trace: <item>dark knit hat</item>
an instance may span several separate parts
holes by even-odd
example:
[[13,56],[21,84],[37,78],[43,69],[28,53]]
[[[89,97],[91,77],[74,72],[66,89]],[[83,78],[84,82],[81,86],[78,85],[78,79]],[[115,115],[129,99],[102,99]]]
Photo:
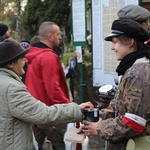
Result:
[[120,20],[121,19],[130,19],[140,22],[147,20],[150,16],[150,12],[146,9],[140,6],[136,5],[128,5],[119,10],[117,14]]
[[9,38],[0,43],[0,64],[3,64],[11,61],[16,60],[26,55],[29,51],[29,49],[26,50],[23,48],[22,47],[19,42],[18,42],[15,40]]
[[143,42],[148,40],[149,39],[149,35],[148,31],[147,31],[137,22],[130,19],[123,19],[119,20],[120,19],[116,20],[112,23],[111,31],[112,30],[111,34],[104,39],[107,41],[112,41],[112,37],[115,37],[123,35],[137,40],[142,41],[143,41]]
[[24,42],[20,42],[20,45],[25,49],[29,49],[30,48],[30,44],[26,42],[22,41]]
[[8,30],[8,26],[4,24],[0,24],[0,36],[3,36]]

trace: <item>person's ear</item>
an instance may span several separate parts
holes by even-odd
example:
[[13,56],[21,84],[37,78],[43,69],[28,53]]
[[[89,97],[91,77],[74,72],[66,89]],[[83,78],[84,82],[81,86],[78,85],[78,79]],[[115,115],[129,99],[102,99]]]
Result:
[[53,39],[53,35],[51,34],[49,34],[48,37],[51,42]]
[[131,47],[135,47],[136,44],[134,39],[132,37],[129,44],[130,49]]
[[141,23],[141,24],[144,29],[147,30],[148,30],[148,24],[144,22]]
[[8,65],[7,63],[7,67],[11,69],[13,68],[13,63],[9,63]]

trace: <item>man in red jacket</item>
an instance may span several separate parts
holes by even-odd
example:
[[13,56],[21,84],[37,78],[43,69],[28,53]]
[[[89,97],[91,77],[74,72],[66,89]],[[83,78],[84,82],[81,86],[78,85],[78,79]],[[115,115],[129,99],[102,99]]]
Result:
[[[26,57],[28,61],[26,76],[25,83],[29,91],[35,98],[40,100],[47,105],[50,106],[54,104],[62,104],[62,103],[66,104],[70,102],[68,93],[68,89],[66,84],[66,80],[62,66],[59,58],[57,54],[53,49],[56,46],[58,46],[62,38],[60,29],[58,25],[52,22],[45,22],[40,25],[39,32],[40,42],[36,43],[32,46],[31,45],[30,50]],[[35,133],[35,137],[37,141],[39,144],[40,149],[42,149],[42,147],[45,137],[49,137],[48,138],[52,143],[53,149],[56,150],[65,150],[65,145],[63,141],[63,136],[65,131],[64,127],[56,128],[52,129],[42,128],[37,127],[39,128],[34,131]]]

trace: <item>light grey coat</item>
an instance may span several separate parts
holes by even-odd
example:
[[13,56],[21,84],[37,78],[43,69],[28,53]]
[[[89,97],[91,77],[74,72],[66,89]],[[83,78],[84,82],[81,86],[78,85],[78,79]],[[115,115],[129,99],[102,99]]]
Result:
[[26,90],[26,86],[22,83],[21,79],[12,71],[7,69],[1,68],[0,69],[0,150],[33,150],[33,138],[31,126],[34,125],[38,125],[55,126],[69,123],[70,122],[76,122],[81,121],[82,115],[81,111],[78,105],[74,103],[66,104],[59,104],[48,107],[43,103],[31,96],[31,94]]

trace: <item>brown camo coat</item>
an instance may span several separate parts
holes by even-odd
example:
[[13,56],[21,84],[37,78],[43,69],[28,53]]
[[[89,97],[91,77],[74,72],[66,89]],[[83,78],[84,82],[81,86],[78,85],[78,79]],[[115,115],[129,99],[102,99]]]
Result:
[[[140,63],[144,59],[139,59],[137,64],[137,61],[128,69],[122,78],[122,79],[119,86],[118,92],[116,93],[116,97],[112,100],[110,104],[107,108],[100,110],[100,115],[103,120],[99,123],[99,128],[101,132],[100,136],[105,139],[109,141],[109,150],[125,150],[128,139],[135,137],[137,137],[143,135],[150,135],[150,120],[150,108],[150,65],[149,61],[144,60],[144,63]],[[137,133],[128,127],[122,122],[121,117],[127,112],[132,113],[137,115],[147,120],[146,128],[142,134]],[[117,117],[115,117],[115,112],[117,112]]]

